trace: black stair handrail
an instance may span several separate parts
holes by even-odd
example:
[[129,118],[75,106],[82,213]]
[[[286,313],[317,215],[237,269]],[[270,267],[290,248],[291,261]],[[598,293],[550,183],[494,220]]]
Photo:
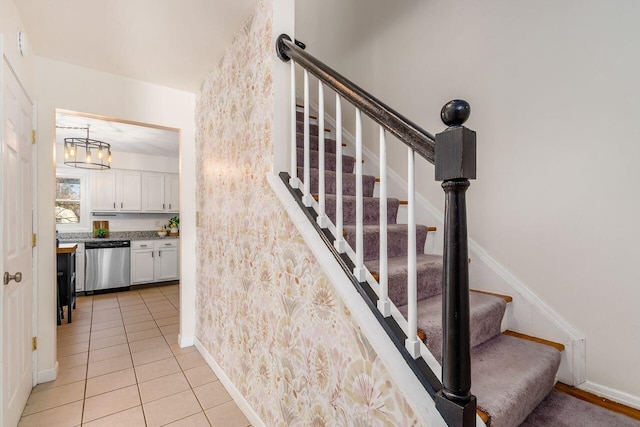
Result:
[[[468,250],[466,210],[466,192],[469,186],[469,179],[476,179],[476,133],[463,125],[470,116],[470,106],[466,101],[454,100],[444,105],[440,114],[443,122],[449,128],[433,136],[361,88],[305,51],[305,45],[298,41],[293,42],[287,34],[281,34],[276,41],[277,56],[284,62],[293,60],[398,138],[402,142],[435,166],[435,180],[440,181],[445,192],[442,313],[443,327],[442,360],[442,384],[436,380],[424,385],[427,389],[438,388],[437,392],[433,395],[436,406],[448,426],[475,427],[476,409],[476,398],[471,393],[470,324]],[[403,348],[397,347],[406,359],[408,352]],[[408,363],[416,373],[416,363]]]
[[292,59],[344,98],[348,100],[373,120],[382,126],[431,163],[435,165],[435,137],[351,81],[306,52],[285,33],[278,37],[277,46],[278,57],[284,61]]

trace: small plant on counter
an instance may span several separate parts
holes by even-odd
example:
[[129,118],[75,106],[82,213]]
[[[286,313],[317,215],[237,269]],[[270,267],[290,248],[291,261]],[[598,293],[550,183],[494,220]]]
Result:
[[179,223],[179,217],[177,216],[175,216],[169,219],[169,223],[168,225],[172,234],[174,234],[178,233]]
[[108,234],[108,230],[104,228],[99,228],[94,230],[94,237],[99,238],[106,238]]

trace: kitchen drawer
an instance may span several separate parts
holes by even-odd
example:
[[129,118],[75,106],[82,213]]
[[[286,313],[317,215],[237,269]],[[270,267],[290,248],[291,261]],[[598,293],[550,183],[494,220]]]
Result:
[[146,241],[131,241],[131,248],[132,250],[141,249],[153,249],[154,247],[154,241],[152,240],[148,240]]
[[169,240],[156,240],[155,243],[155,248],[158,249],[173,247],[178,247],[178,243],[179,243],[178,239],[173,239]]

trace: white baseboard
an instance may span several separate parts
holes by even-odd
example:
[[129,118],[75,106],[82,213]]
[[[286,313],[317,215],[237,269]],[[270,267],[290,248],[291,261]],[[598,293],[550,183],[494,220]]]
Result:
[[37,383],[39,384],[48,382],[53,381],[57,378],[59,369],[59,365],[57,361],[56,361],[54,367],[50,369],[39,371],[38,370],[37,377]]
[[192,346],[194,345],[195,341],[195,337],[193,336],[182,337],[181,335],[178,335],[178,342],[181,348]]
[[217,363],[209,352],[204,347],[198,339],[194,337],[195,346],[221,382],[234,401],[250,422],[252,426],[266,427],[266,425],[254,410],[249,403],[240,392],[229,378],[221,367]]
[[599,384],[590,381],[586,381],[579,385],[578,388],[587,391],[596,395],[627,406],[640,410],[640,396],[637,396]]

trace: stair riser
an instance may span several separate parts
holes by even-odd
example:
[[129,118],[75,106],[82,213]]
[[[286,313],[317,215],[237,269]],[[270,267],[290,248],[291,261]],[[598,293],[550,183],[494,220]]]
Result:
[[[352,173],[354,169],[355,159],[349,156],[342,156],[342,167],[344,173]],[[325,170],[336,171],[336,158],[335,154],[325,153]],[[316,151],[310,151],[310,168],[318,168],[319,153]],[[297,149],[297,161],[299,165],[304,165],[304,149]]]
[[[336,154],[336,141],[332,139],[325,138],[325,153],[331,153]],[[311,135],[309,140],[310,146],[310,150],[314,151],[318,151],[318,146],[319,140],[317,135]],[[298,132],[297,137],[297,148],[304,148],[304,135]]]
[[[388,229],[387,240],[388,257],[406,256],[408,249],[407,234],[406,227],[403,229]],[[372,228],[367,227],[363,233],[363,250],[364,261],[379,259],[379,231],[378,227]],[[417,253],[424,253],[424,249],[427,233],[427,228],[423,226],[416,226],[416,249]],[[345,226],[346,235],[345,238],[351,247],[355,249],[356,237],[355,226]]]
[[[379,199],[369,198],[363,198],[363,223],[366,225],[375,225],[380,223]],[[343,197],[343,224],[355,224],[356,220],[356,199],[352,197]],[[387,224],[396,224],[397,211],[399,204],[397,199],[388,199],[387,204]],[[325,210],[330,219],[335,223],[336,213],[336,196],[326,196]]]
[[[356,192],[356,184],[355,175],[350,173],[343,173],[342,184],[343,191],[342,192],[344,195],[355,196]],[[336,175],[334,171],[325,171],[325,194],[336,194]],[[363,191],[364,197],[372,197],[373,195],[375,184],[375,177],[367,175],[363,175]],[[310,169],[310,185],[312,194],[318,194],[319,172],[317,169]],[[298,177],[302,179],[303,175],[303,168],[298,166]]]
[[[309,129],[310,135],[318,135],[318,128],[317,124],[311,124],[310,122]],[[300,133],[304,133],[304,126],[303,122],[297,120],[296,125],[296,132]]]

